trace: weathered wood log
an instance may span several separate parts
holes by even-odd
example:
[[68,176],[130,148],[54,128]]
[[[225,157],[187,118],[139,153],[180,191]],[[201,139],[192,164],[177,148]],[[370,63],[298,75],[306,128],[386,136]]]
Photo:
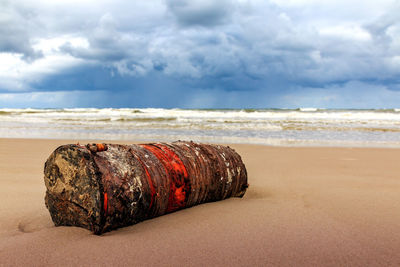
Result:
[[245,193],[247,186],[247,172],[241,158],[233,149],[224,146],[200,144],[192,142],[179,141],[172,143],[158,143],[135,145],[102,144],[74,145],[64,145],[57,148],[46,161],[44,171],[44,178],[47,189],[45,199],[46,205],[56,226],[64,225],[85,227],[97,235],[116,228],[134,224],[144,220],[202,203],[222,200],[229,197],[242,197]]

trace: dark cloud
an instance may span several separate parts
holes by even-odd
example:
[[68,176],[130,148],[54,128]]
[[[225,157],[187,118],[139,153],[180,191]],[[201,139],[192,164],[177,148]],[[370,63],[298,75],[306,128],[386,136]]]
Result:
[[212,26],[221,24],[227,22],[234,8],[233,1],[225,0],[214,1],[212,0],[167,0],[167,5],[172,14],[173,14],[179,23],[184,26],[191,26],[195,25],[202,26]]
[[35,22],[36,14],[27,9],[22,6],[14,6],[10,1],[0,1],[0,7],[0,52],[17,53],[22,54],[24,59],[29,60],[33,60],[42,56],[42,53],[35,51],[32,47],[31,41],[32,33],[38,26]]

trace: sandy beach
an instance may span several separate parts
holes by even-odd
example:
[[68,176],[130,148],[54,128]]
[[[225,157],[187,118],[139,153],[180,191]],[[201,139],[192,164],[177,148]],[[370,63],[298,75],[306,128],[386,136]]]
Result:
[[247,167],[250,187],[243,199],[234,198],[214,203],[205,204],[170,214],[97,236],[84,229],[73,227],[54,227],[44,203],[45,188],[43,178],[43,165],[50,153],[59,145],[78,142],[77,140],[11,139],[0,139],[0,266],[39,266],[48,265],[103,266],[107,265],[132,266],[168,265],[173,266],[254,266],[270,265],[289,266],[383,266],[400,266],[400,166],[399,161],[400,149],[308,147],[274,147],[251,145],[231,145],[241,156]]

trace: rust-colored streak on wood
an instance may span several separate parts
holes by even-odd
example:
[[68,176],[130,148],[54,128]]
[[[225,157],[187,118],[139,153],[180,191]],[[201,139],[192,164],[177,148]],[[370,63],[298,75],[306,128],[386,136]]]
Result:
[[171,212],[184,207],[186,204],[187,195],[189,194],[190,190],[190,181],[188,178],[188,174],[185,166],[182,161],[177,154],[166,146],[158,143],[158,147],[169,157],[169,162],[172,166],[173,174],[174,174],[173,179],[170,190],[170,195],[168,205],[167,212]]
[[166,212],[171,212],[179,209],[184,207],[186,203],[186,195],[188,191],[188,187],[185,183],[185,179],[187,179],[187,172],[185,167],[183,163],[175,153],[167,147],[159,144],[140,145],[152,153],[160,160],[163,165],[165,169],[166,174],[169,179],[170,188],[167,208]]
[[167,154],[170,158],[174,163],[173,167],[174,167],[176,171],[183,173],[184,177],[187,178],[188,176],[187,171],[182,161],[179,157],[175,152],[168,148],[168,146],[161,144],[157,144],[157,148],[158,147]]
[[191,142],[178,141],[171,143],[157,143],[137,145],[127,145],[109,144],[65,145],[58,148],[53,152],[45,163],[46,205],[56,226],[62,225],[79,226],[91,230],[94,234],[99,234],[121,227],[127,226],[148,219],[203,203],[222,200],[231,197],[242,197],[245,193],[248,186],[245,166],[240,157],[233,149],[223,146],[202,144]]
[[103,198],[104,196],[104,204],[103,202],[104,210],[105,214],[107,214],[108,208],[108,196],[107,192],[105,192]]

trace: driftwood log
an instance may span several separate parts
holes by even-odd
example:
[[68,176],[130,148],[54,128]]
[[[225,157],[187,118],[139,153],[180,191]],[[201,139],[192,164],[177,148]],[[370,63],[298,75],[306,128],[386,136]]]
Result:
[[231,197],[242,197],[245,193],[247,186],[247,172],[241,158],[232,148],[216,145],[210,145],[179,141],[171,143],[156,143],[136,145],[103,144],[73,145],[64,145],[57,148],[46,161],[44,171],[44,178],[47,189],[45,199],[46,205],[56,226],[66,225],[83,227],[98,234],[117,228],[134,224],[144,220],[203,203],[221,200]]

